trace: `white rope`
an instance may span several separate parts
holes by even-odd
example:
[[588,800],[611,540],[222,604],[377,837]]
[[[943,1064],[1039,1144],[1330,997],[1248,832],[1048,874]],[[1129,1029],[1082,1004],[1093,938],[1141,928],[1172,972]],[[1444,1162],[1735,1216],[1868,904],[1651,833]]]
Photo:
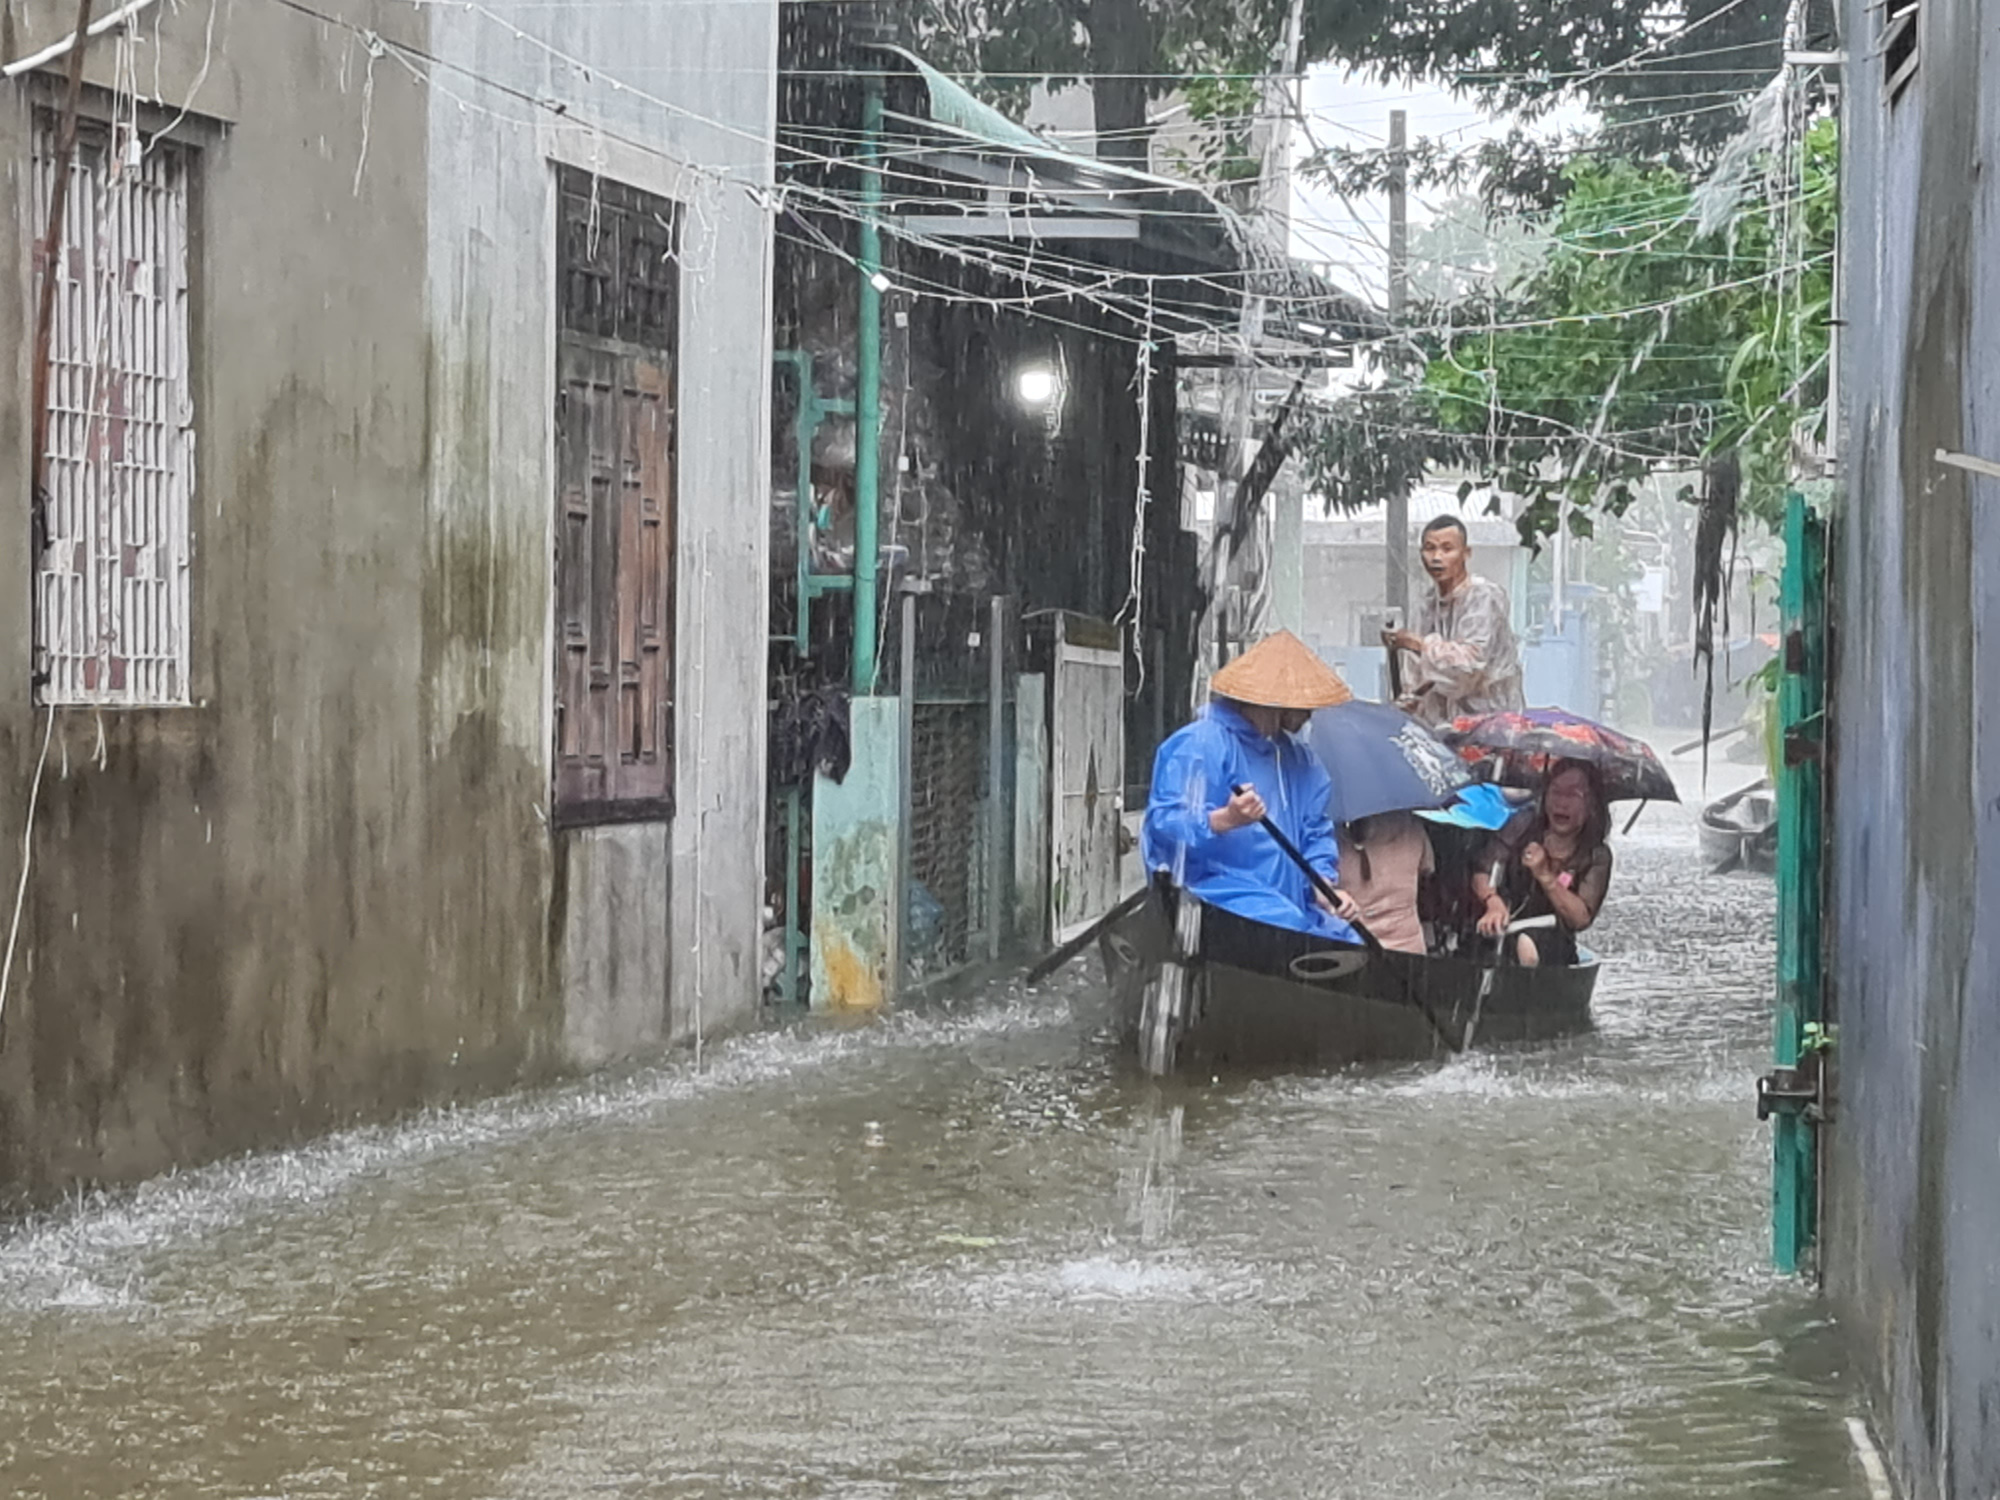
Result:
[[56,706],[50,702],[47,712],[44,736],[32,783],[23,835],[21,868],[4,961],[0,963],[0,1013],[4,1013],[32,864],[32,840],[38,806],[40,788],[51,742]]
[[1136,378],[1138,397],[1139,433],[1134,521],[1130,554],[1128,595],[1116,621],[1127,626],[1137,675],[1134,696],[1143,691],[1147,680],[1143,633],[1143,571],[1146,552],[1146,523],[1150,502],[1150,410],[1155,345],[1153,337],[1153,299],[1150,287],[1147,294],[1144,335],[1139,345]]
[[370,146],[373,98],[375,81],[374,72],[375,62],[386,54],[387,49],[381,38],[373,31],[363,31],[362,40],[368,55],[363,84],[360,129],[360,144],[352,184],[351,195],[358,198]]

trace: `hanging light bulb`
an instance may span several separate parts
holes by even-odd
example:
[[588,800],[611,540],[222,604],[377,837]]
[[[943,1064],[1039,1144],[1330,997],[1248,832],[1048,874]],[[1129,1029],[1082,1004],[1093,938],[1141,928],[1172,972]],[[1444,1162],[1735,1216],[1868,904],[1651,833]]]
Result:
[[1022,367],[1016,374],[1015,387],[1017,398],[1023,406],[1032,409],[1044,409],[1055,403],[1060,396],[1060,380],[1054,369],[1046,365],[1036,364]]

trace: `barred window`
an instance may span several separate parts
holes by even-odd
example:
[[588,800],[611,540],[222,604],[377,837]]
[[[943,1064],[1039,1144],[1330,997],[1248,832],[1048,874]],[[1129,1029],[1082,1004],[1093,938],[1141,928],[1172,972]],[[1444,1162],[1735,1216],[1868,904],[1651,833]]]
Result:
[[[189,702],[188,582],[194,446],[188,367],[188,157],[181,148],[86,128],[79,134],[53,267],[37,263],[37,276],[56,275],[48,387],[47,488],[36,507],[34,632],[36,692],[43,703],[138,707]],[[57,170],[56,121],[46,115],[37,120],[34,153],[37,237],[45,230]]]

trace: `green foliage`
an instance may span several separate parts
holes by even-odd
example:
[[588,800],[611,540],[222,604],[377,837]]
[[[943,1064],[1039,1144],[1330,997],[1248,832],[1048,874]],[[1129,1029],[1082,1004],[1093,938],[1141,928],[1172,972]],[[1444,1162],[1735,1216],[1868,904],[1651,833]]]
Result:
[[1428,222],[1410,228],[1409,281],[1412,296],[1428,303],[1450,303],[1489,294],[1494,288],[1515,285],[1539,267],[1544,251],[1542,235],[1518,215],[1494,215],[1475,199],[1461,198],[1441,204]]
[[[1583,99],[1603,117],[1623,151],[1691,166],[1704,164],[1741,123],[1729,104],[1761,88],[1780,68],[1787,0],[1666,0],[1640,6],[1625,0],[1477,0],[1394,5],[1383,0],[1304,0],[1300,63],[1339,63],[1386,81],[1432,84],[1441,79],[1493,109],[1533,115],[1565,99]],[[1281,57],[1288,0],[906,0],[900,11],[913,41],[937,66],[967,77],[993,102],[1018,114],[1037,75],[1055,83],[1097,78],[1097,128],[1123,133],[1142,123],[1145,103],[1179,90],[1247,83],[1254,89]],[[1560,161],[1574,148],[1523,138],[1462,154],[1414,143],[1463,175],[1466,168],[1516,201],[1546,202]],[[1831,0],[1807,0],[1806,44],[1831,45]],[[1109,74],[1143,74],[1129,90],[1103,85]],[[1205,120],[1246,113],[1234,101]]]
[[[1307,0],[1304,33],[1308,57],[1337,57],[1385,79],[1417,83],[1444,80],[1492,109],[1530,117],[1565,99],[1583,99],[1606,120],[1621,151],[1632,156],[1662,159],[1688,168],[1704,163],[1739,127],[1729,102],[1754,93],[1780,69],[1788,0],[1667,0],[1653,5],[1624,0],[1474,0],[1469,3],[1387,4],[1377,0]],[[1829,0],[1808,0],[1803,36],[1831,40],[1833,21]]]
[[[1701,230],[1687,175],[1656,163],[1586,156],[1566,169],[1566,191],[1546,222],[1546,253],[1529,276],[1475,300],[1432,310],[1432,328],[1412,338],[1430,354],[1420,381],[1397,397],[1431,438],[1433,467],[1471,465],[1524,502],[1520,530],[1531,545],[1552,533],[1567,504],[1571,532],[1590,535],[1593,509],[1619,515],[1630,502],[1633,484],[1653,473],[1691,468],[1707,457],[1734,451],[1743,466],[1742,508],[1772,523],[1782,507],[1795,433],[1824,425],[1837,159],[1833,122],[1814,125],[1779,201],[1749,198],[1713,233]],[[1354,441],[1336,432],[1315,445],[1320,480],[1336,493],[1341,482],[1329,473]]]
[[1212,184],[1255,179],[1261,174],[1252,127],[1262,103],[1262,90],[1255,75],[1261,62],[1254,58],[1230,58],[1217,54],[1213,46],[1200,39],[1190,40],[1177,64],[1190,73],[1181,91],[1190,119],[1203,127],[1192,150],[1174,152],[1176,168],[1194,180]]
[[1093,84],[1101,148],[1143,159],[1145,105],[1184,86],[1202,94],[1203,119],[1247,119],[1260,105],[1259,79],[1270,71],[1285,27],[1286,0],[908,0],[902,13],[914,44],[938,67],[961,76],[989,101],[1019,117],[1036,82]]
[[[1532,117],[1563,99],[1585,99],[1604,119],[1604,134],[1580,157],[1577,142],[1515,137],[1461,151],[1413,142],[1413,179],[1483,185],[1489,199],[1535,208],[1547,253],[1519,280],[1496,279],[1472,297],[1420,310],[1406,341],[1383,361],[1368,386],[1339,399],[1303,446],[1317,481],[1336,507],[1366,503],[1432,468],[1470,466],[1523,498],[1522,533],[1531,543],[1552,533],[1564,513],[1573,534],[1590,535],[1597,514],[1621,512],[1640,478],[1732,451],[1741,458],[1744,508],[1769,518],[1781,500],[1795,431],[1823,420],[1836,166],[1832,123],[1814,127],[1783,201],[1741,204],[1718,232],[1700,231],[1692,185],[1744,126],[1740,103],[1778,73],[1788,0],[1550,0],[1386,6],[1379,0],[1305,0],[1301,63],[1341,61],[1385,80],[1448,81],[1483,104]],[[1102,149],[1143,157],[1145,103],[1178,90],[1209,131],[1184,166],[1213,182],[1254,174],[1247,121],[1261,109],[1262,83],[1281,51],[1287,0],[907,0],[913,40],[936,62],[1017,113],[1035,80],[1091,82]],[[1321,174],[1356,187],[1378,186],[1389,160],[1378,150],[1320,156]],[[1827,0],[1806,0],[1802,39],[1817,46],[1831,33]]]
[[1317,489],[1332,511],[1352,510],[1381,501],[1386,494],[1412,489],[1439,460],[1439,438],[1427,430],[1430,420],[1423,397],[1402,380],[1353,391],[1317,422],[1309,439],[1302,446]]

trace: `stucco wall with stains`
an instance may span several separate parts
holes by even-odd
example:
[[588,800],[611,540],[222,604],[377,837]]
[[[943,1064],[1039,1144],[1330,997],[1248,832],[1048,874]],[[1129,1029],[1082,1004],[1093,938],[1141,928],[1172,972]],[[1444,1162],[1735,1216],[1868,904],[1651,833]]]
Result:
[[1868,1382],[1876,1422],[1906,1495],[1986,1498],[2000,1489],[2000,1145],[2000,970],[2000,485],[1937,460],[1938,450],[2000,458],[2000,26],[1983,0],[1922,0],[1918,70],[1900,99],[1886,97],[1882,7],[1847,0],[1845,38],[1842,390],[1846,494],[1833,561],[1834,715],[1828,862],[1828,971],[1838,1036],[1833,1124],[1827,1132],[1822,1253],[1826,1286]]
[[[27,507],[0,531],[0,612],[16,621],[0,654],[0,843],[9,917],[30,800],[36,805],[12,981],[0,1013],[0,1197],[39,1196],[69,1182],[113,1180],[626,1055],[755,1019],[761,856],[769,220],[756,189],[769,181],[776,4],[436,8],[384,3],[193,3],[92,43],[87,111],[104,117],[122,80],[144,119],[192,148],[192,389],[197,449],[190,601],[191,706],[50,715],[32,701]],[[550,825],[554,162],[576,162],[680,199],[690,214],[683,269],[676,814],[670,823],[558,833]],[[0,409],[0,469],[28,491],[31,243],[40,230],[28,168],[33,108],[55,97],[46,78],[0,85],[0,341],[17,353]],[[0,53],[15,58],[68,31],[71,7],[19,0],[0,14]]]

